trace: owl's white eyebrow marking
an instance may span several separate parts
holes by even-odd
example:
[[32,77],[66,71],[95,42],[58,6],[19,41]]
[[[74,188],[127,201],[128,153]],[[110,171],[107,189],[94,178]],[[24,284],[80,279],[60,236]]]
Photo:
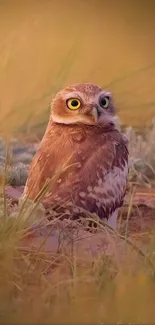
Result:
[[70,93],[66,92],[66,94],[64,91],[63,96],[63,98],[67,100],[67,99],[74,98],[82,99],[77,92],[68,92]]
[[112,94],[110,92],[102,90],[98,95],[101,96],[101,95],[106,96],[110,96],[108,97],[112,98]]

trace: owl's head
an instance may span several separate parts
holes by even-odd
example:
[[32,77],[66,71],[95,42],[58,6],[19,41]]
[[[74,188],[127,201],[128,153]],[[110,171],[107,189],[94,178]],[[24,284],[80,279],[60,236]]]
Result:
[[58,93],[55,97],[52,103],[51,108],[52,108],[51,113],[51,118],[54,122],[62,124],[80,124],[82,123],[88,125],[103,124],[107,124],[111,123],[115,124],[116,118],[115,111],[114,107],[111,93],[103,90],[97,85],[91,84],[85,83],[87,84],[75,84],[71,86],[65,88]]

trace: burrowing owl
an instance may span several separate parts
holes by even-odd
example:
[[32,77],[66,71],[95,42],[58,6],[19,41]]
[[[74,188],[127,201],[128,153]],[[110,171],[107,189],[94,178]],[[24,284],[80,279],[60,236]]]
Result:
[[[59,206],[63,205],[68,213],[73,217],[81,213],[83,209],[92,213],[96,213],[100,218],[108,220],[109,224],[115,226],[117,217],[118,209],[121,207],[125,193],[128,174],[128,155],[127,142],[117,126],[116,121],[116,115],[111,93],[102,90],[99,86],[92,84],[76,84],[67,87],[58,93],[51,104],[51,112],[47,128],[37,152],[34,157],[30,166],[28,177],[24,192],[24,196],[28,196],[32,201],[36,197],[46,181],[52,177],[58,169],[62,171],[56,182],[52,184],[42,203],[47,206]],[[63,167],[68,160],[70,166],[63,171]]]

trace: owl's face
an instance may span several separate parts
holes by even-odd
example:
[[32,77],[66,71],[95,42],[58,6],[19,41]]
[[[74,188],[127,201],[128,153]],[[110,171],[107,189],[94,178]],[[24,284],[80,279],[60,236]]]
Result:
[[112,99],[111,93],[103,91],[100,87],[92,84],[77,84],[67,87],[58,93],[54,99],[51,106],[52,107],[51,116],[52,120],[57,123],[66,124],[77,124],[82,123],[88,125],[94,125],[100,123],[104,123],[106,124],[112,122],[114,123],[115,111],[113,104]]

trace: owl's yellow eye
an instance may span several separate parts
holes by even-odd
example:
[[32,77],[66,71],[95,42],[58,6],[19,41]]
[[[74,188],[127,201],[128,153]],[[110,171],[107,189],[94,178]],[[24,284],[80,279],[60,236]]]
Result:
[[109,107],[109,97],[107,96],[103,97],[101,97],[99,101],[100,106],[106,109]]
[[73,98],[72,99],[68,99],[67,101],[67,105],[70,110],[76,110],[80,107],[81,103],[79,99]]

